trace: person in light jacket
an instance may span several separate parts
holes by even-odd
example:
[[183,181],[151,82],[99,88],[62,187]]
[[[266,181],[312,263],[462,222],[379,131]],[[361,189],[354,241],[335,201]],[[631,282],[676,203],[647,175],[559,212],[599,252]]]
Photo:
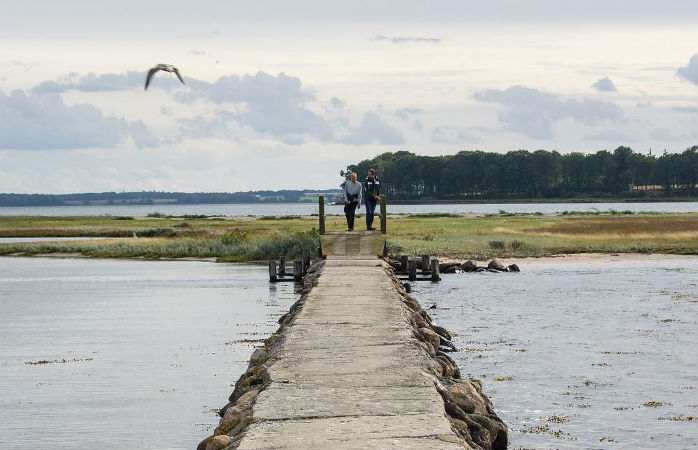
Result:
[[357,174],[353,172],[350,175],[350,180],[346,181],[343,194],[344,196],[344,210],[347,222],[348,231],[353,231],[354,227],[355,212],[357,208],[360,208],[362,201],[362,184],[357,181]]

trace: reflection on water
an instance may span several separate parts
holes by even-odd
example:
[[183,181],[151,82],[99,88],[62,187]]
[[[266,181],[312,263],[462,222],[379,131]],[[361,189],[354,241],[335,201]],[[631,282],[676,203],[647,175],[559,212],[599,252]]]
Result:
[[490,273],[446,275],[440,284],[413,283],[413,295],[426,306],[435,304],[437,308],[429,310],[436,322],[458,335],[455,340],[461,351],[453,354],[464,375],[483,379],[485,392],[492,398],[499,415],[510,426],[510,448],[563,449],[659,449],[698,449],[698,258],[610,261],[590,263],[551,263],[521,264],[522,272],[517,274],[496,274]]
[[[77,216],[98,216],[102,215],[125,216],[145,216],[156,212],[169,215],[194,215],[198,214],[231,216],[308,215],[318,213],[318,204],[314,203],[259,204],[146,205],[115,205],[69,206],[17,207],[0,207],[0,215]],[[403,205],[388,204],[388,213],[397,214],[452,213],[496,214],[503,210],[512,213],[559,213],[564,211],[601,212],[609,210],[643,212],[698,212],[698,202],[662,202],[618,203],[607,202],[603,203],[513,203],[447,204]],[[343,215],[342,205],[327,205],[324,212],[329,215]]]
[[104,449],[191,449],[219,422],[215,409],[222,406],[234,383],[246,367],[252,349],[278,327],[276,321],[298,297],[292,284],[268,285],[265,267],[191,262],[160,262],[109,260],[23,258],[0,258],[0,448],[4,450],[26,448],[82,449],[97,446]]

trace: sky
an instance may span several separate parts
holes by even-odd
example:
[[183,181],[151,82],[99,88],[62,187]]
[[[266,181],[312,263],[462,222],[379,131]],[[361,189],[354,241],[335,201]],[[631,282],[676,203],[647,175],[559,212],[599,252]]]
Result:
[[[325,189],[339,185],[341,168],[388,151],[406,150],[423,155],[443,155],[465,150],[503,152],[520,149],[586,153],[626,145],[640,152],[680,152],[698,141],[698,1],[638,0],[418,1],[414,0],[333,2],[314,0],[200,1],[124,0],[113,2],[35,0],[31,2],[8,2],[0,7],[0,192],[57,193],[147,190],[198,192],[270,189]],[[170,73],[158,72],[146,92],[144,86],[146,70],[158,63],[174,64],[184,76],[184,86]]]

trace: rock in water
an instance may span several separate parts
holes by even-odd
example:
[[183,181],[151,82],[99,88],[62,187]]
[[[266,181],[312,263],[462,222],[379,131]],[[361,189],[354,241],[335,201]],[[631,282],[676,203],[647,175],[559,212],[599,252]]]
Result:
[[403,283],[403,286],[406,292],[409,293],[411,292],[411,285],[408,283]]
[[507,269],[500,260],[495,258],[489,262],[487,268],[490,269],[500,271],[507,271]]
[[466,272],[473,272],[477,270],[477,266],[475,262],[471,260],[468,260],[461,265],[462,270]]
[[520,269],[517,264],[512,264],[508,266],[507,267],[508,271],[511,272],[520,272]]

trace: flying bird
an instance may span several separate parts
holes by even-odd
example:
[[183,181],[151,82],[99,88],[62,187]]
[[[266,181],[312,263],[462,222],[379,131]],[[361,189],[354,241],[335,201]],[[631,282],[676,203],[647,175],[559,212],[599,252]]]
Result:
[[185,84],[179,71],[175,66],[168,64],[159,64],[149,70],[146,79],[145,86],[145,90],[147,90],[152,78],[156,72],[160,70],[172,73],[174,73],[183,84]]

